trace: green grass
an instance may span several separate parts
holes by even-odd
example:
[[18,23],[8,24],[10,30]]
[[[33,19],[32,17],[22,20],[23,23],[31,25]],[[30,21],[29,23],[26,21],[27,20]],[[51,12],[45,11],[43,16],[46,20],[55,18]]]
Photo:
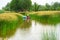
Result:
[[30,14],[31,19],[39,22],[43,24],[56,24],[60,23],[60,14],[56,13],[58,14],[50,15],[40,15],[34,14]]

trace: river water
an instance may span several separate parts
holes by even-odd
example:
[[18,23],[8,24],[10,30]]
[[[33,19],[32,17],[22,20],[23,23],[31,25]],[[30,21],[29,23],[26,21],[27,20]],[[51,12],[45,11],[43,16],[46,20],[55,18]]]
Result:
[[21,29],[23,28],[18,28],[15,33],[14,35],[7,39],[10,40],[60,40],[60,24],[54,25],[44,25],[38,22],[32,21],[31,25],[29,26],[31,27],[25,28]]

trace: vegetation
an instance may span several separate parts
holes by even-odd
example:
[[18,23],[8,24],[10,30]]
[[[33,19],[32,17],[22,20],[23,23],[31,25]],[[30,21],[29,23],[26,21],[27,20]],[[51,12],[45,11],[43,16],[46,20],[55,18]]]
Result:
[[4,10],[0,10],[0,14],[5,12],[4,11]]
[[[1,9],[3,10],[0,10],[0,37],[4,38],[9,37],[13,35],[15,34],[13,33],[15,33],[17,28],[20,27],[21,29],[25,29],[30,28],[31,22],[32,21],[26,22],[28,21],[23,21],[23,20],[22,16],[27,15],[29,13],[32,20],[34,20],[43,24],[56,24],[60,23],[60,3],[58,2],[56,2],[50,5],[47,3],[44,5],[40,5],[36,3],[33,4],[33,6],[31,0],[12,0],[9,4],[8,2],[6,6]],[[54,32],[52,32],[48,34],[48,32],[44,33],[43,32],[42,40],[56,40],[56,36],[55,36]],[[15,12],[20,12],[18,13]],[[32,12],[29,12],[30,11]],[[34,13],[34,11],[35,11],[35,12]],[[9,12],[10,12],[10,13],[9,14]],[[13,14],[13,12],[14,12],[14,13]],[[3,13],[3,14],[2,15],[2,13]]]
[[[9,14],[5,13],[4,14],[0,14],[0,37],[9,37],[8,32],[10,35],[14,33],[13,30],[14,30],[18,27],[18,23],[20,26],[23,21],[22,18],[20,14],[12,13],[7,13]],[[9,33],[10,31],[11,33]],[[13,32],[11,32],[11,31],[12,31]]]
[[[58,13],[53,14],[55,13],[51,14],[52,15],[48,14],[50,15],[47,14],[43,15],[45,14],[41,15],[35,14],[30,14],[31,19],[38,21],[41,23],[46,24],[55,24],[60,23],[60,15],[59,17],[60,14]],[[47,11],[47,13],[48,13],[48,12]]]
[[12,0],[11,2],[6,5],[6,7],[2,8],[8,11],[13,11],[17,12],[22,11],[26,11],[30,10],[31,4],[32,6],[31,0]]
[[35,2],[33,6],[32,4],[32,9],[31,7],[32,11],[49,11],[51,10],[52,11],[56,10],[54,11],[58,10],[59,12],[60,8],[60,3],[58,2],[56,2],[50,5],[47,3],[44,5],[39,5],[36,3]]
[[31,21],[28,22],[27,20],[25,21],[24,21],[20,27],[22,29],[26,29],[30,28],[31,24]]
[[[12,0],[9,4],[8,2],[6,6],[2,8],[3,10],[0,10],[0,37],[4,37],[2,38],[8,37],[12,34],[14,34],[16,30],[16,27],[17,29],[19,25],[20,27],[20,28],[24,29],[25,28],[29,28],[29,27],[31,24],[31,22],[27,23],[29,22],[23,21],[23,20],[22,16],[25,15],[29,14],[26,12],[27,10],[30,14],[31,19],[39,22],[43,24],[56,24],[60,23],[60,3],[58,2],[56,2],[50,5],[47,3],[44,5],[39,5],[36,3],[33,4],[33,6],[31,0]],[[43,40],[56,40],[53,33],[52,35],[51,33],[52,37],[50,39],[48,34],[46,37],[44,33],[44,35]],[[6,11],[10,11],[10,13],[8,12],[9,13],[4,13],[4,10]],[[18,13],[12,13],[12,11],[15,12],[20,12]],[[29,11],[33,11],[31,13]],[[35,11],[35,12],[34,13],[34,11]],[[1,14],[2,13],[4,14]],[[19,15],[19,13],[20,13],[20,14]],[[9,33],[10,32],[12,33]],[[10,34],[10,35],[9,36],[9,34]],[[45,38],[44,39],[44,37],[45,37]]]
[[2,9],[6,11],[11,11],[10,8],[10,3],[6,3],[8,4],[4,7]]
[[50,5],[47,3],[44,5],[40,5],[36,3],[33,4],[33,6],[31,0],[13,0],[9,3],[6,3],[8,4],[4,7],[3,8],[4,10],[9,11],[21,12],[22,11],[60,11],[60,3],[58,2],[56,2]]
[[39,9],[39,5],[36,3],[34,3],[34,6],[33,4],[31,10],[34,11],[38,11]]
[[42,40],[57,40],[56,33],[54,32],[49,33],[51,32],[49,32],[45,32],[47,33],[43,33],[42,36]]

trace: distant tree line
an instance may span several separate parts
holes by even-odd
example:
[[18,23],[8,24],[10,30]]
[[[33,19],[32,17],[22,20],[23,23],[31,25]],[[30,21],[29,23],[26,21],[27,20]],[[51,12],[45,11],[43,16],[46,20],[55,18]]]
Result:
[[55,10],[59,11],[60,9],[60,3],[58,2],[56,2],[50,5],[47,3],[44,5],[39,5],[36,3],[33,4],[35,5],[32,5],[32,10],[35,11],[50,11],[51,9],[51,11]]
[[8,4],[4,7],[3,8],[4,10],[9,11],[17,11],[15,12],[24,11],[48,11],[53,10],[51,11],[58,10],[59,12],[60,8],[60,3],[58,2],[56,2],[50,5],[47,3],[44,5],[39,5],[36,3],[33,4],[33,6],[31,0],[13,0],[9,3],[6,3]]
[[3,8],[4,10],[9,11],[17,11],[15,12],[24,11],[29,11],[32,4],[31,0],[13,0],[9,3],[6,3],[8,4],[4,7]]

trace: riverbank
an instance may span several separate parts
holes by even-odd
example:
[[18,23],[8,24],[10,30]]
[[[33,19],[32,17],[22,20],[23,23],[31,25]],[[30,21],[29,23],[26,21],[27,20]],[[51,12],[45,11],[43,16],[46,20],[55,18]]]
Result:
[[31,19],[34,20],[35,20],[43,24],[55,24],[60,23],[60,11],[40,11],[33,14],[30,14]]

